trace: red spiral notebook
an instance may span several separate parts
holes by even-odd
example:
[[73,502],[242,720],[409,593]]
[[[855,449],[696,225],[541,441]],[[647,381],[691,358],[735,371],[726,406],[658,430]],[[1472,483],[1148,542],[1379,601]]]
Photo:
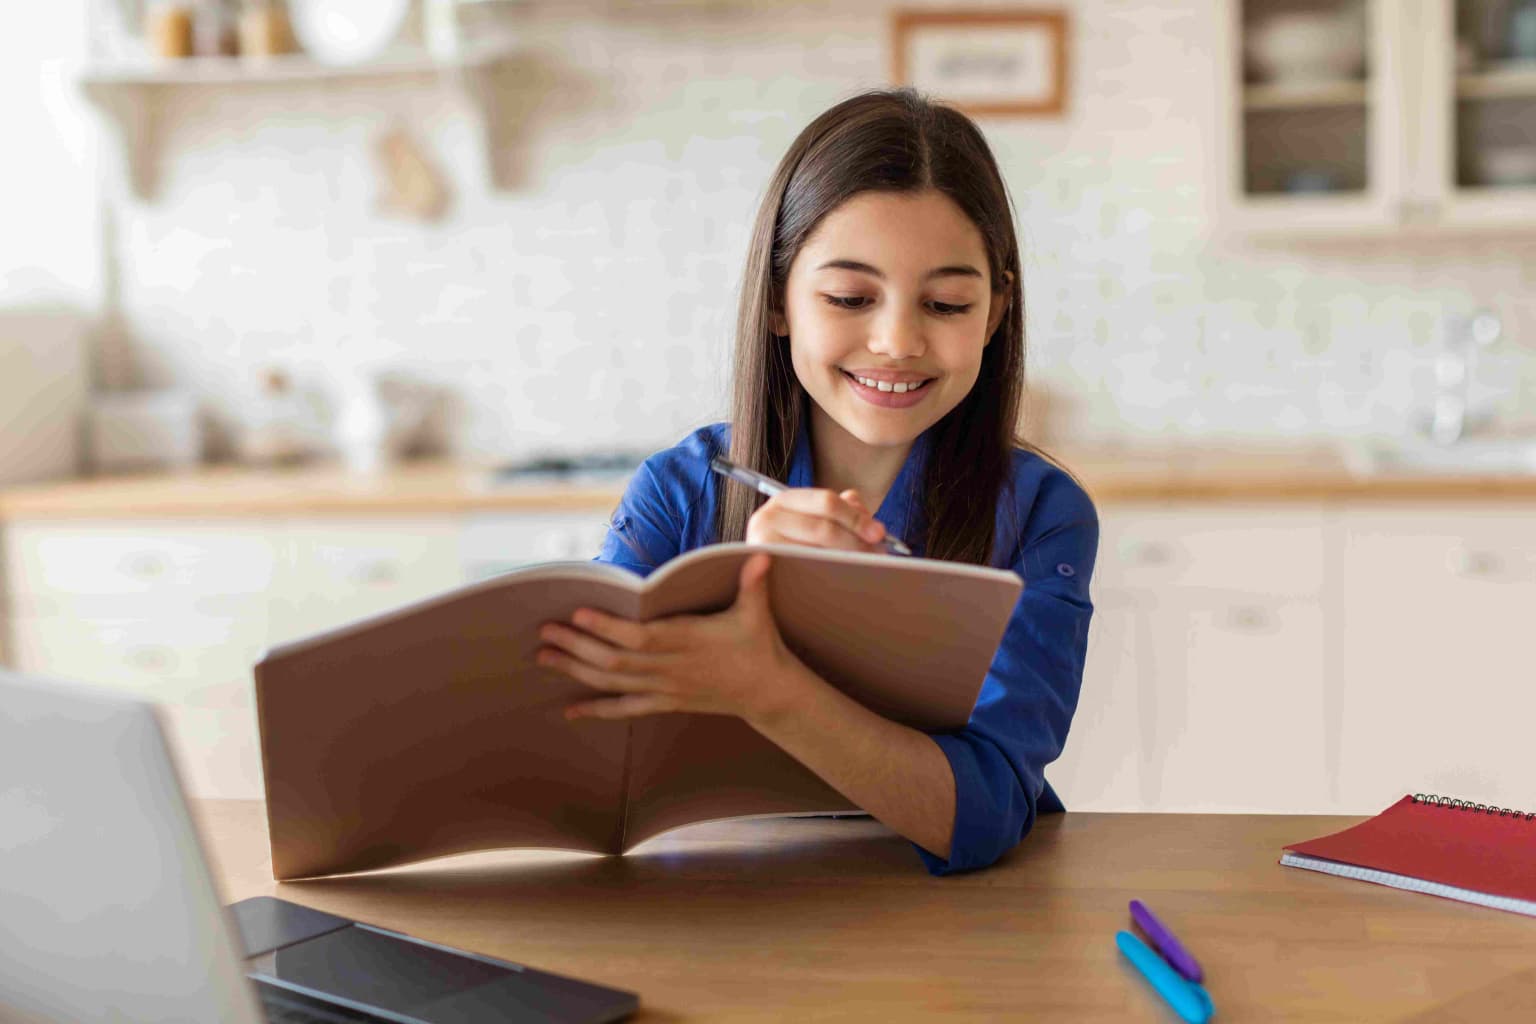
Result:
[[1421,892],[1536,917],[1536,814],[1417,793],[1406,796],[1376,816],[1343,831],[1285,847],[1280,864]]

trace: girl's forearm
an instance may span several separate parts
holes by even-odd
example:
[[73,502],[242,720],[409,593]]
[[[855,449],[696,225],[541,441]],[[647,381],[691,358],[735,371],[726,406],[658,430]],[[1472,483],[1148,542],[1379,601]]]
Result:
[[942,749],[926,734],[878,715],[850,698],[799,662],[792,666],[780,692],[791,698],[771,712],[748,719],[749,724],[807,767],[859,807],[938,858],[949,858],[956,799],[954,776]]

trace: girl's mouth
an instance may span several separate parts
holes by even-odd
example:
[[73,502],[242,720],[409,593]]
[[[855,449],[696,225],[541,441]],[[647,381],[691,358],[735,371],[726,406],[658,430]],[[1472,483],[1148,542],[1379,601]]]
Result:
[[877,383],[866,383],[847,371],[839,369],[842,375],[857,396],[871,404],[887,408],[904,408],[909,407],[923,400],[928,385],[932,382],[932,378],[913,384],[904,384],[894,385],[886,383],[883,388]]

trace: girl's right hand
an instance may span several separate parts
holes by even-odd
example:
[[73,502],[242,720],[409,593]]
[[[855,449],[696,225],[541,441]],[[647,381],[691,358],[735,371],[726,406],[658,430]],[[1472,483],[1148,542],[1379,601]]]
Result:
[[782,543],[867,552],[884,552],[884,546],[878,542],[885,536],[885,526],[871,514],[856,490],[850,489],[840,493],[818,488],[792,488],[773,496],[749,518],[745,539],[749,543]]

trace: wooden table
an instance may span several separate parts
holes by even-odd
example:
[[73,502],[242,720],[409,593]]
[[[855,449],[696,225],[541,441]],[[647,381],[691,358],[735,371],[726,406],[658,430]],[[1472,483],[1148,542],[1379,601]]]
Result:
[[283,884],[272,881],[263,808],[259,802],[209,800],[193,805],[226,900],[272,895],[463,948],[636,991],[646,1021],[930,1020],[1177,1021],[1115,949],[1113,934],[1128,923],[1127,901],[1142,898],[1185,939],[1204,966],[1218,1021],[1492,1021],[1536,1019],[1536,919],[1278,866],[1282,845],[1336,830],[1358,819],[1331,817],[1074,813],[1046,818],[1020,848],[990,870],[938,880],[926,875],[908,844],[870,819],[774,819],[699,826],[654,840],[622,858],[530,851],[470,855],[383,873]]

